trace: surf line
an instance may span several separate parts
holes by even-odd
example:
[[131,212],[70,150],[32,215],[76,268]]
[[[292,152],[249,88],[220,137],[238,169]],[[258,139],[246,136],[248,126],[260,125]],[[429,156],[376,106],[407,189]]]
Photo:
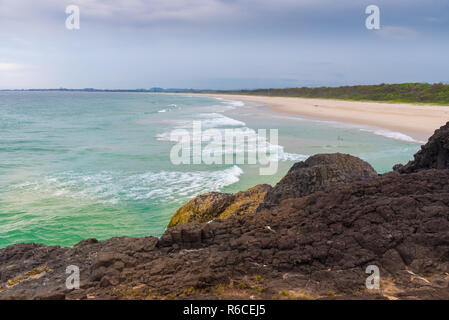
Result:
[[[192,135],[187,129],[177,129],[172,131],[170,135],[170,140],[177,142],[172,148],[170,154],[170,159],[173,165],[179,165],[202,164],[210,165],[214,164],[219,165],[223,164],[223,156],[224,158],[224,164],[230,165],[235,164],[259,164],[266,167],[259,167],[260,175],[272,175],[276,173],[278,168],[279,155],[278,148],[271,147],[278,145],[278,129],[269,129],[270,136],[269,143],[267,139],[267,129],[258,129],[257,133],[253,130],[243,130],[239,128],[229,129],[224,129],[224,136],[219,129],[209,129],[202,131],[201,121],[193,121],[193,126]],[[235,154],[235,161],[234,154],[239,145],[245,147],[246,152]],[[202,142],[210,142],[203,150]]]

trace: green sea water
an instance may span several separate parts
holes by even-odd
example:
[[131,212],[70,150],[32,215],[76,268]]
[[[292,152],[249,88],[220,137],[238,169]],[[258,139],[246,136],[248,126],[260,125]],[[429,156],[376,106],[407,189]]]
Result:
[[[200,96],[131,93],[33,92],[0,92],[0,247],[22,242],[37,242],[52,245],[70,246],[84,239],[94,237],[101,240],[116,236],[160,236],[178,207],[196,195],[210,191],[235,192],[262,183],[275,184],[295,161],[299,161],[317,153],[340,152],[353,154],[371,163],[378,172],[388,172],[394,164],[407,162],[420,147],[420,143],[405,135],[376,128],[352,126],[343,124],[272,113],[262,106]],[[170,160],[170,151],[175,143],[169,139],[173,129],[190,128],[195,120],[202,122],[204,128],[278,129],[279,137],[278,148],[281,160],[277,174],[270,176],[260,176],[258,165],[174,165]]]

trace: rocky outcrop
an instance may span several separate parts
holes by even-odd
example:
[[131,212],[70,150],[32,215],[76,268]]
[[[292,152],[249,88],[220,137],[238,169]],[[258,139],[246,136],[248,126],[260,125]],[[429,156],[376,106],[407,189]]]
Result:
[[241,215],[263,210],[279,204],[281,200],[301,197],[326,188],[335,184],[377,177],[376,171],[366,162],[356,157],[346,154],[335,153],[337,154],[320,154],[312,156],[305,161],[294,164],[281,181],[273,188],[268,185],[258,185],[244,192],[239,192],[235,194],[229,194],[214,192],[203,194],[193,199],[176,211],[170,222],[169,227],[193,221],[206,222],[216,219],[225,219],[234,215]]
[[396,165],[393,169],[400,173],[409,173],[429,169],[449,169],[449,122],[436,131],[433,136],[429,139],[428,143],[422,146],[420,151],[414,155],[414,160],[405,165]]
[[257,208],[269,190],[271,190],[271,186],[264,184],[266,185],[258,185],[243,192],[239,192],[234,194],[230,194],[214,192],[207,193],[196,197],[176,211],[169,223],[169,227],[172,227],[176,225],[194,221],[201,222],[207,222],[216,219],[225,219],[235,215],[241,215],[255,212]]
[[299,198],[324,189],[332,185],[377,177],[377,174],[370,164],[356,157],[346,154],[337,153],[335,154],[321,154],[315,155],[302,162],[296,163],[273,189],[267,193],[264,199],[264,205],[260,208],[267,208],[273,205],[279,204],[282,200],[290,198]]
[[[277,207],[259,212],[206,223],[188,223],[169,228],[161,238],[115,238],[102,242],[86,240],[71,248],[50,247],[34,244],[19,244],[0,250],[0,299],[24,298],[43,299],[112,299],[235,298],[300,298],[305,299],[349,297],[370,298],[375,297],[401,299],[410,298],[434,298],[449,299],[449,183],[449,170],[427,170],[417,173],[400,175],[395,173],[386,174],[378,178],[331,186],[324,192],[317,192],[305,197],[285,200]],[[367,290],[365,286],[367,265],[377,265],[380,270],[382,290]],[[81,286],[80,290],[70,290],[65,287],[67,265],[75,265],[80,268]]]

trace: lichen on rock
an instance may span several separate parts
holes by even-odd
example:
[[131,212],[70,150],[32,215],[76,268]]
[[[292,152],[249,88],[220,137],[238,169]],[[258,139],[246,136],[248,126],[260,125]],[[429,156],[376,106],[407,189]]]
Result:
[[180,224],[196,221],[197,222],[207,222],[214,219],[225,219],[235,215],[242,215],[255,212],[268,191],[273,187],[265,184],[261,184],[244,191],[233,194],[213,192],[203,194],[193,199],[176,211],[169,223],[169,228]]

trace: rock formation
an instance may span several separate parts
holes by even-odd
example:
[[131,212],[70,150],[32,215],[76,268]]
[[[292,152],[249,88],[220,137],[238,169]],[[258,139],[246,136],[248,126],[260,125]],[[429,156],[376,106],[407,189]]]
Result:
[[199,222],[207,222],[214,219],[225,219],[235,215],[241,215],[255,212],[257,208],[269,190],[271,190],[271,186],[267,185],[258,185],[243,192],[239,192],[234,194],[230,194],[214,192],[207,193],[196,197],[176,211],[169,223],[169,227],[184,223],[196,221]]
[[[449,217],[449,170],[427,170],[418,173],[399,175],[393,172],[374,179],[332,186],[324,192],[317,192],[305,197],[285,200],[278,207],[242,216],[233,216],[225,220],[215,220],[210,223],[189,223],[169,228],[161,238],[115,238],[102,242],[86,240],[69,249],[35,244],[18,244],[0,250],[0,298],[47,298],[86,299],[101,298],[112,299],[226,297],[231,298],[323,298],[338,297],[449,298]],[[383,289],[371,291],[365,289],[365,270],[368,265],[377,265],[380,269]],[[81,289],[68,291],[65,286],[67,265],[79,266],[81,273]]]
[[409,173],[432,168],[437,169],[449,169],[449,121],[447,124],[436,130],[433,136],[429,139],[428,143],[422,146],[420,151],[414,155],[414,159],[404,166],[402,165],[395,165],[394,170],[400,173]]
[[270,185],[258,185],[246,191],[233,194],[211,192],[198,196],[177,210],[169,223],[169,227],[188,222],[207,222],[217,218],[224,219],[234,215],[242,215],[269,208],[279,204],[281,200],[292,198],[298,198],[326,188],[335,184],[377,177],[377,173],[370,164],[356,157],[346,154],[335,153],[337,154],[321,154],[315,155],[302,162],[296,163],[273,189]]
[[268,192],[264,199],[264,209],[274,204],[279,204],[282,200],[290,198],[298,198],[319,191],[336,184],[377,177],[377,174],[370,164],[356,157],[346,154],[337,153],[335,154],[318,154],[310,157],[305,161],[294,164],[283,179],[280,180],[272,190]]

